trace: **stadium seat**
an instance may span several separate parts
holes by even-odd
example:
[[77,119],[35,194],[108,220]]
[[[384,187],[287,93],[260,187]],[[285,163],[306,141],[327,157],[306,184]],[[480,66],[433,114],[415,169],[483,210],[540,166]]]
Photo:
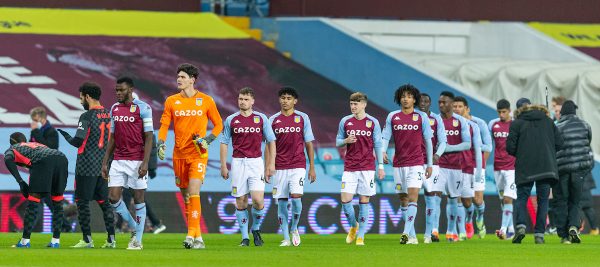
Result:
[[317,157],[318,161],[324,169],[326,174],[331,175],[335,177],[341,178],[342,172],[343,174],[344,164],[341,158],[341,156],[337,148],[319,148],[317,151]]
[[317,158],[318,158],[320,162],[330,162],[341,161],[341,156],[337,148],[325,147],[317,149]]

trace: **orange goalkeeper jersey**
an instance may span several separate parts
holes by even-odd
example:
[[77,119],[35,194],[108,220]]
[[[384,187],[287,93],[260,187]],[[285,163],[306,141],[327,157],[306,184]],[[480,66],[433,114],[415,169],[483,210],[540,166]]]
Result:
[[210,120],[214,126],[211,134],[218,136],[221,132],[223,128],[222,120],[213,98],[203,93],[199,92],[191,97],[185,97],[180,93],[169,96],[165,101],[163,114],[160,120],[161,124],[158,137],[159,140],[166,140],[171,121],[173,120],[175,140],[175,145],[173,155],[173,159],[181,159],[200,158],[200,155],[196,149],[192,141],[192,136],[197,135],[201,137],[205,137],[207,132],[208,120]]

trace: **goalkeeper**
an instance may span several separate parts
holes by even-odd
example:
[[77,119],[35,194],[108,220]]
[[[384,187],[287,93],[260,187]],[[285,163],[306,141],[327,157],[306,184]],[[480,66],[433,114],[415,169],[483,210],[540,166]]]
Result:
[[[185,63],[180,65],[177,70],[177,86],[180,92],[170,96],[165,100],[158,140],[158,156],[162,161],[165,157],[166,147],[165,141],[171,121],[173,121],[175,140],[173,151],[173,166],[176,184],[180,189],[185,201],[188,232],[183,244],[186,249],[201,249],[205,247],[200,228],[201,206],[199,192],[205,176],[208,159],[207,150],[209,145],[219,135],[223,128],[222,120],[212,97],[195,89],[194,85],[199,73],[198,68],[190,64]],[[207,135],[208,119],[214,126],[211,133]]]

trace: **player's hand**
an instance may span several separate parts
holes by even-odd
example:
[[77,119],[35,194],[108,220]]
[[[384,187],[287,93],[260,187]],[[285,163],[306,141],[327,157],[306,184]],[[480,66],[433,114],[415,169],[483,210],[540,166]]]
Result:
[[379,180],[383,180],[385,177],[385,173],[384,169],[379,169],[378,172],[378,176]]
[[209,144],[208,144],[207,140],[203,139],[205,138],[198,137],[196,140],[197,144],[205,150],[208,149]]
[[270,178],[270,177],[267,172],[266,170],[263,177],[264,178],[264,182],[268,184],[270,184],[271,179]]
[[383,163],[385,164],[389,164],[389,159],[387,153],[388,152],[383,152]]
[[427,167],[425,173],[426,179],[430,178],[432,174],[432,167]]
[[311,167],[309,170],[308,177],[311,184],[315,182],[316,180],[316,172],[314,168],[315,167]]
[[62,136],[66,138],[66,137],[70,135],[68,133],[61,129],[55,129],[60,133],[61,133]]
[[265,172],[265,179],[266,183],[270,183],[270,179],[275,173],[275,168],[274,164],[269,164],[266,169]]
[[433,157],[433,164],[437,164],[440,158],[441,157],[436,154],[434,154]]
[[344,143],[347,144],[351,144],[356,142],[357,141],[357,137],[356,139],[355,135],[349,135],[345,140],[344,138]]
[[101,173],[102,171],[102,177],[106,180],[108,181],[109,177],[108,176],[108,165],[103,163],[102,166]]
[[144,178],[148,172],[148,163],[142,163],[139,168],[138,171],[139,179]]
[[157,155],[160,160],[164,160],[165,158],[166,144],[164,144],[164,141],[160,140],[158,142]]
[[22,194],[24,198],[28,198],[29,194],[29,187],[27,183],[23,180],[21,180],[18,182],[20,187],[20,191]]
[[222,167],[221,170],[221,175],[225,181],[226,180],[229,178],[229,172],[227,168],[228,167]]

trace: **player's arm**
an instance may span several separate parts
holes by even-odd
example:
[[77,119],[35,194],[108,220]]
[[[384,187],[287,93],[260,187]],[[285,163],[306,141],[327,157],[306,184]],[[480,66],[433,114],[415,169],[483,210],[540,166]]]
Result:
[[228,149],[228,144],[224,143],[221,143],[220,146],[220,157],[221,171],[221,175],[226,181],[229,177],[228,176],[228,170],[226,161],[227,157]]
[[448,144],[446,148],[445,152],[455,152],[469,150],[471,147],[471,135],[469,129],[469,125],[467,121],[463,118],[459,116],[459,120],[461,125],[461,132],[460,130],[461,138],[461,143],[456,145],[452,145]]
[[26,198],[29,196],[29,188],[27,183],[21,177],[16,164],[15,161],[15,157],[14,153],[12,149],[9,149],[4,155],[4,161],[7,168],[12,175],[20,186],[20,190],[23,196]]
[[473,140],[473,144],[475,156],[475,167],[476,169],[474,174],[474,178],[478,180],[483,170],[482,169],[482,150],[483,144],[481,136],[481,134],[476,134],[480,132],[479,125],[478,127],[477,123],[473,123],[473,133],[474,131]]
[[150,106],[146,104],[144,107],[141,107],[140,114],[143,123],[144,135],[144,155],[142,163],[138,170],[139,178],[144,178],[148,171],[148,166],[150,158],[150,153],[152,152],[153,142],[153,128],[154,130],[153,124],[152,111]]
[[207,112],[207,116],[214,126],[210,134],[203,138],[207,141],[207,145],[214,141],[224,128],[222,119],[214,101],[215,100],[211,98],[210,105]]
[[338,131],[336,138],[336,146],[341,147],[346,145],[349,138],[350,137],[346,138],[346,135],[344,130],[344,126],[346,119],[347,118],[344,118],[340,121]]
[[432,136],[432,131],[427,114],[426,114],[422,112],[418,112],[421,117],[422,124],[421,127],[424,142],[425,142],[426,147],[427,167],[431,167],[433,164],[433,146],[431,138],[432,140],[433,134]]
[[392,121],[393,113],[391,113],[387,116],[385,125],[382,131],[382,135],[381,142],[382,142],[380,150],[382,151],[381,153],[383,156],[383,161],[384,165],[389,163],[389,159],[387,153],[387,149],[389,145],[389,143],[392,137]]
[[150,159],[148,165],[148,177],[152,179],[156,177],[156,171],[158,163],[158,148],[156,138],[156,134],[157,133],[153,132],[152,143],[152,149],[150,155]]
[[[270,156],[271,151],[270,150],[270,146],[266,145],[265,145],[263,154],[264,162],[263,161],[265,170],[266,169],[268,165],[267,160]],[[275,115],[274,115],[270,117],[268,121],[269,125],[273,126],[273,120],[274,122]]]
[[161,125],[159,129],[157,144],[157,155],[162,161],[165,158],[166,144],[165,144],[172,118],[172,113],[171,98],[167,98],[164,104],[164,108],[163,112],[161,116],[160,123]]
[[492,144],[492,140],[490,132],[487,126],[483,120],[479,119],[477,122],[480,132],[482,145],[481,149],[484,155],[482,160],[486,163],[488,159],[492,150],[493,145]]
[[[302,114],[304,121],[304,139],[306,151],[308,156],[309,164],[309,171],[308,176],[311,183],[313,183],[316,179],[316,174],[314,160],[314,150],[313,141],[315,140],[310,120],[306,114]],[[271,124],[272,126],[272,119]]]
[[268,184],[270,181],[270,177],[275,174],[275,169],[276,147],[276,143],[275,145],[276,138],[271,126],[270,127],[269,120],[263,115],[261,115],[263,122],[263,132],[264,138],[267,143],[266,145],[269,152],[267,160],[266,158],[265,180]]
[[139,177],[139,178],[143,178],[148,172],[148,167],[153,144],[153,132],[151,131],[147,131],[145,132],[144,133],[144,157],[141,165],[138,171]]
[[[495,123],[496,122],[500,120],[498,119],[494,119],[490,121],[489,122],[487,126],[488,130],[490,133],[490,135],[494,135],[493,134],[493,126]],[[492,151],[494,150],[495,146],[495,138],[492,136],[491,141]]]
[[434,116],[434,117],[437,122],[437,132],[436,130],[437,136],[437,149],[433,157],[433,163],[436,164],[445,151],[447,146],[447,138],[443,121],[440,116]]
[[78,127],[76,133],[74,137],[72,137],[65,131],[61,129],[57,129],[58,132],[60,132],[67,142],[73,146],[78,148],[82,145],[85,138],[88,132],[90,125],[90,121],[88,117],[88,112],[86,112],[81,115],[78,123]]
[[383,160],[383,153],[384,149],[382,149],[382,134],[380,125],[378,121],[374,118],[372,118],[374,126],[373,139],[375,153],[376,157],[378,178],[381,180],[385,178],[385,174]]
[[15,162],[15,157],[12,147],[5,152],[4,157],[4,161],[6,166],[9,171],[13,176],[17,182],[23,181],[22,177],[21,177],[17,167],[17,164]]
[[221,135],[219,136],[220,146],[220,160],[221,172],[221,176],[226,180],[229,178],[228,173],[229,171],[227,167],[227,161],[226,163],[228,151],[228,146],[231,141],[231,137],[230,122],[232,116],[231,116],[227,118],[222,131]]
[[111,155],[113,155],[115,147],[114,138],[114,129],[111,122],[111,132],[109,136],[108,142],[105,154],[102,161],[102,175],[104,179],[108,179],[108,163],[110,159]]
[[107,180],[108,180],[108,162],[113,154],[114,153],[115,145],[114,138],[115,126],[115,122],[112,115],[112,107],[109,113],[110,115],[110,132],[108,140],[108,142],[105,154],[102,161],[102,166],[101,170],[103,178]]

